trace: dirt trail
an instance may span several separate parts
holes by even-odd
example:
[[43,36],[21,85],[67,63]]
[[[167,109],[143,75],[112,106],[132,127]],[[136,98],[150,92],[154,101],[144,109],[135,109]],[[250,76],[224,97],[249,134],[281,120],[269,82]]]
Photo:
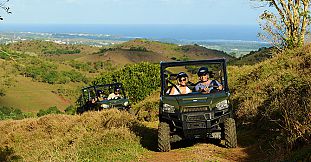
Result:
[[224,162],[231,161],[247,161],[248,156],[244,148],[242,148],[228,149],[217,146],[213,144],[204,144],[200,143],[190,147],[172,150],[173,151],[161,153],[162,152],[149,152],[143,157],[138,161],[159,162],[164,161],[168,162],[185,161],[220,161]]
[[[149,151],[147,152],[138,159],[138,161],[155,162],[160,162],[165,161],[165,162],[188,161],[218,161],[222,162],[235,161],[261,161],[266,160],[266,158],[258,148],[254,144],[250,145],[245,145],[243,140],[243,146],[237,147],[239,148],[229,149],[225,148],[222,143],[215,141],[200,140],[188,142],[183,141],[174,143],[172,145],[172,150],[169,152],[160,152],[156,151],[157,145],[157,122],[144,123],[144,124],[148,130],[144,132],[144,137],[149,137],[142,140],[148,145],[144,145]],[[243,134],[242,138],[247,139]]]

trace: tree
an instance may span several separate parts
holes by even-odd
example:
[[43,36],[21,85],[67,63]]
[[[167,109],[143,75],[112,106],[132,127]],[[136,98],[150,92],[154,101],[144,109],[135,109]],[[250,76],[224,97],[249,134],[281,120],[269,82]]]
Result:
[[[10,9],[11,8],[6,5],[9,1],[10,0],[5,0],[5,1],[0,2],[0,8],[2,8],[6,13],[11,14],[12,12],[11,13]],[[3,19],[0,15],[0,20],[4,20]]]
[[260,37],[271,42],[275,46],[279,48],[294,48],[302,46],[304,44],[305,36],[307,33],[307,28],[310,24],[310,13],[309,9],[311,0],[251,0],[254,1],[258,1],[265,6],[271,7],[275,9],[275,12],[266,10],[260,15],[260,28],[266,33],[259,33]]

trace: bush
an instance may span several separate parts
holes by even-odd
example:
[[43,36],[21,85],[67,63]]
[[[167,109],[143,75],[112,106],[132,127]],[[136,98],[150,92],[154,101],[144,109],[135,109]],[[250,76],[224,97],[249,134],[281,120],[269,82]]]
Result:
[[62,112],[55,106],[49,108],[46,110],[42,110],[44,109],[39,110],[39,112],[37,114],[38,118],[39,117],[50,114],[63,114],[63,112]]
[[0,120],[12,119],[17,120],[24,119],[25,117],[25,116],[21,110],[17,108],[16,108],[1,106],[0,109]]
[[129,51],[138,51],[145,52],[148,50],[144,47],[130,47]]
[[132,102],[137,102],[143,100],[146,96],[150,95],[153,91],[160,87],[160,72],[159,65],[144,62],[136,64],[127,66],[121,69],[107,72],[103,73],[100,77],[96,78],[93,82],[94,85],[104,84],[108,84],[116,82],[121,82],[123,85],[129,97]]
[[44,54],[58,54],[56,55],[65,54],[79,54],[81,51],[78,49],[71,50],[59,49],[55,49],[57,50],[43,51]]
[[75,115],[77,110],[77,108],[72,105],[68,106],[64,111],[65,111],[65,114],[71,115]]

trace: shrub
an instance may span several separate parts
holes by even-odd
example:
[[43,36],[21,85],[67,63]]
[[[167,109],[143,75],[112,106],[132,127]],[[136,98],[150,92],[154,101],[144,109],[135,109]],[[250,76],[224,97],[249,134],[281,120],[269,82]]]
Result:
[[50,114],[63,114],[63,112],[62,112],[55,106],[49,108],[46,110],[42,110],[44,109],[39,110],[39,112],[37,114],[38,118],[39,117]]
[[125,90],[127,93],[132,102],[135,102],[140,101],[150,94],[160,86],[160,72],[159,65],[149,63],[145,62],[142,62],[142,63],[130,65],[118,70],[111,71],[103,73],[100,77],[96,78],[93,82],[94,85],[103,84],[109,84],[115,82],[121,82],[124,86]]
[[148,50],[144,47],[130,47],[129,51],[140,51],[145,52]]
[[57,55],[62,54],[79,54],[81,51],[78,49],[71,50],[61,49],[55,49],[57,50],[43,51],[44,54],[59,54]]
[[16,108],[1,106],[0,109],[0,120],[11,119],[17,120],[22,119],[26,118],[25,117],[25,116],[21,110],[17,108]]
[[65,114],[71,115],[75,115],[77,110],[77,108],[72,105],[68,106],[64,111],[65,111]]

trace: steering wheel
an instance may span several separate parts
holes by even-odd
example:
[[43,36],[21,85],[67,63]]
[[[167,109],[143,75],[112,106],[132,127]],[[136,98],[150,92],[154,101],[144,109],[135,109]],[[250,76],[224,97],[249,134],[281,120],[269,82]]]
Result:
[[219,90],[219,86],[217,85],[212,85],[214,86],[210,86],[207,88],[212,88],[212,90],[210,90],[210,93],[213,93],[221,91]]

